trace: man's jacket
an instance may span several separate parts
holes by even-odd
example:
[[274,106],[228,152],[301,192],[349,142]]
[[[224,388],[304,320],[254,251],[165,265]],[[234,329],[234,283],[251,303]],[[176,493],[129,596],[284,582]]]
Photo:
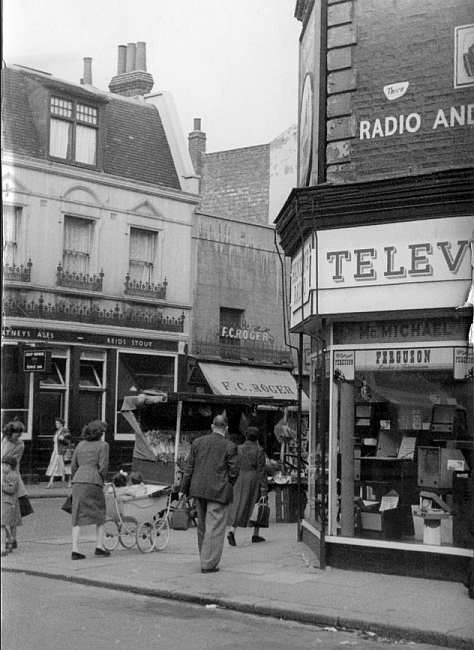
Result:
[[209,434],[196,439],[192,442],[191,449],[185,468],[181,485],[181,491],[188,496],[201,498],[221,503],[227,504],[232,500],[233,488],[239,473],[239,459],[236,445],[218,433]]

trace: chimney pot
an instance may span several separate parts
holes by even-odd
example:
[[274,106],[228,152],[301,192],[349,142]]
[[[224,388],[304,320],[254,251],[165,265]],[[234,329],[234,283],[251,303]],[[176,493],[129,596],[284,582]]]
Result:
[[137,42],[136,49],[136,70],[141,71],[145,71],[145,73],[147,69],[146,60],[146,42]]
[[135,71],[136,67],[136,43],[128,43],[127,47],[126,66],[126,72],[131,72]]
[[201,129],[201,118],[194,118],[194,130],[196,131],[200,131]]
[[118,56],[117,75],[122,74],[126,72],[127,47],[127,46],[123,45],[119,45],[118,48]]
[[82,80],[84,85],[92,85],[92,58],[90,57],[85,57],[84,60],[84,73],[83,80]]

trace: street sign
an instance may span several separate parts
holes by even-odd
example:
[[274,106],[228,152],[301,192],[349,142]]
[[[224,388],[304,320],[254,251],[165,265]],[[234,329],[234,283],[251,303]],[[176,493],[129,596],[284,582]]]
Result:
[[51,364],[51,351],[43,349],[28,349],[24,351],[23,366],[24,372],[50,372]]

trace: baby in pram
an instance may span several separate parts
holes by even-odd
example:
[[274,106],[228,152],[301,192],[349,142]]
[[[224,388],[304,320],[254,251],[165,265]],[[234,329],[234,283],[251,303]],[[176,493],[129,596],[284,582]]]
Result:
[[116,494],[114,495],[127,498],[133,498],[147,493],[147,489],[143,481],[143,478],[139,472],[131,472],[129,476],[122,470],[113,477],[112,482],[113,486],[109,486],[106,494]]

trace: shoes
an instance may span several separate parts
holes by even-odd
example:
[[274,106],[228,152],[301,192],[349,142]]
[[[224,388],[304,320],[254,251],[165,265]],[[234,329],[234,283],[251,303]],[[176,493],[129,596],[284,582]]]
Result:
[[94,552],[94,554],[95,556],[108,557],[111,555],[110,551],[104,550],[100,548],[96,548]]
[[227,538],[230,545],[235,547],[236,546],[236,542],[234,534],[231,530],[227,535]]
[[49,485],[45,486],[45,489],[52,489],[53,487],[53,485]]
[[17,540],[15,539],[13,540],[12,540],[11,544],[11,548],[13,549],[17,549],[18,547]]
[[215,568],[205,569],[201,569],[201,573],[214,573],[219,571],[219,568],[217,567],[213,567]]
[[263,542],[266,540],[264,538],[259,536],[253,535],[251,539],[252,543],[256,543]]
[[81,560],[86,558],[86,556],[80,553],[76,552],[72,552],[71,557],[72,560]]

